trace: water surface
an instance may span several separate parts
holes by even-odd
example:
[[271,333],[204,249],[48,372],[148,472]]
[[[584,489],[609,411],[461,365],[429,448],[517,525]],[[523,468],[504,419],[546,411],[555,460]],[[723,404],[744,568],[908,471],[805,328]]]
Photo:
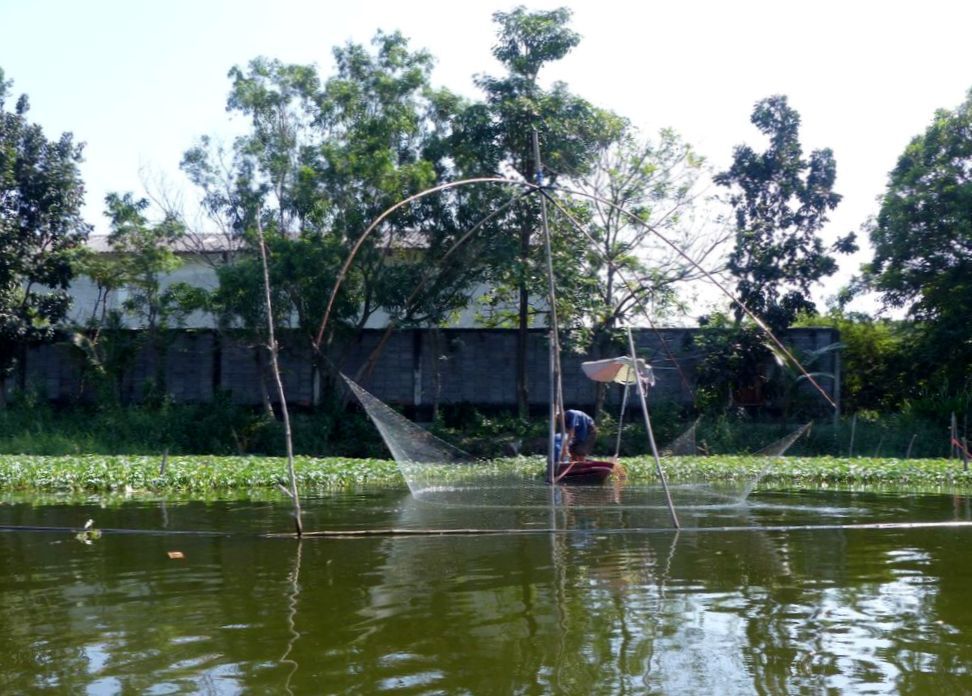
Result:
[[471,507],[416,502],[406,491],[383,489],[305,498],[305,529],[537,529],[533,534],[294,539],[260,537],[260,533],[291,529],[287,502],[142,502],[33,505],[23,500],[0,504],[0,525],[79,527],[92,518],[97,528],[145,530],[152,534],[107,533],[87,544],[65,531],[0,533],[0,693],[380,693],[726,693],[959,693],[972,691],[972,554],[972,528],[776,529],[778,525],[971,520],[970,501],[966,496],[824,491],[758,491],[745,505],[681,510],[682,532],[670,531],[665,510],[573,505],[569,490],[556,509]]

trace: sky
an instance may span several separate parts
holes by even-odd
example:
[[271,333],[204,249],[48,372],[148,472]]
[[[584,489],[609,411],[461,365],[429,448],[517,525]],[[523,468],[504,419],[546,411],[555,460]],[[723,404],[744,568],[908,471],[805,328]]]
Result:
[[[754,104],[763,97],[784,93],[801,116],[803,149],[832,148],[838,169],[835,190],[844,197],[821,236],[828,242],[859,227],[875,212],[889,172],[911,138],[925,131],[936,109],[958,107],[972,85],[972,62],[968,41],[972,4],[963,0],[910,2],[853,0],[802,2],[747,0],[713,2],[698,0],[564,0],[523,3],[531,10],[568,6],[573,12],[572,28],[583,37],[577,49],[541,73],[541,82],[564,80],[574,93],[626,117],[646,134],[673,127],[718,170],[730,166],[733,146],[744,143],[761,150],[765,141],[748,120]],[[230,139],[244,124],[225,112],[229,69],[259,56],[318,66],[324,79],[333,72],[332,48],[350,42],[367,44],[378,29],[403,32],[415,49],[427,49],[437,60],[432,82],[475,98],[474,74],[503,74],[490,52],[495,36],[494,12],[512,10],[517,3],[496,0],[360,1],[147,0],[0,0],[0,67],[14,83],[13,94],[28,93],[32,120],[42,125],[50,139],[67,130],[86,145],[82,174],[87,190],[85,216],[99,234],[107,232],[103,201],[109,191],[145,193],[145,181],[181,194],[188,209],[195,195],[178,168],[180,156],[204,134]],[[818,299],[826,299],[870,257],[866,245],[858,255],[841,258],[841,271],[820,289]]]

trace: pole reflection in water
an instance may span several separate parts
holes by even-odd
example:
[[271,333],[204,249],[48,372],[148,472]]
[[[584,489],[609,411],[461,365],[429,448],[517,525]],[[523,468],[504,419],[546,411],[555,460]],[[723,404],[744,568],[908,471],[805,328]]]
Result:
[[297,642],[301,636],[296,627],[298,608],[298,601],[300,593],[300,577],[302,553],[302,539],[298,537],[295,542],[294,564],[289,577],[290,588],[287,597],[287,625],[289,633],[289,638],[284,652],[280,659],[281,663],[290,665],[292,669],[288,672],[285,684],[285,691],[289,694],[293,694],[291,687],[292,680],[298,669],[298,664],[296,660],[290,657]]
[[[908,522],[969,518],[967,495],[901,495],[855,491],[758,492],[746,507],[686,513],[681,533],[667,527],[666,509],[577,505],[581,491],[559,489],[554,526],[548,509],[473,509],[425,504],[400,491],[361,491],[306,499],[306,520],[316,528],[453,528],[536,529],[534,534],[386,537],[343,539],[261,539],[251,534],[215,536],[111,535],[80,545],[71,534],[2,532],[0,541],[0,693],[374,693],[385,691],[460,693],[971,693],[972,607],[967,599],[972,529],[768,529],[820,520]],[[160,505],[124,503],[113,506],[0,504],[0,524],[65,526],[94,516],[99,527],[159,529]],[[175,529],[288,528],[288,505],[169,503],[169,524]],[[659,523],[646,533],[645,518]]]

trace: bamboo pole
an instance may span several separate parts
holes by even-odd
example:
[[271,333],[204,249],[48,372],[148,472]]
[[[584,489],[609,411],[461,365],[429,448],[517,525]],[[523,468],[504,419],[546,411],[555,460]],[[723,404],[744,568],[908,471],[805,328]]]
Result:
[[679,530],[680,526],[668,486],[667,479],[662,468],[650,420],[645,394],[644,384],[638,370],[637,355],[630,327],[628,327],[628,342],[636,380],[638,394],[640,399],[648,437],[657,472],[665,494],[668,508],[675,528]]
[[295,530],[298,538],[303,534],[300,502],[297,487],[294,462],[291,426],[284,388],[279,367],[278,356],[278,346],[275,339],[275,335],[266,247],[262,225],[258,216],[257,221],[257,227],[263,274],[265,310],[267,315],[268,329],[268,347],[270,351],[272,369],[277,388],[283,422],[286,448],[290,489],[289,493],[293,503],[294,511]]
[[[566,440],[566,431],[564,419],[563,393],[561,383],[561,373],[558,320],[556,310],[556,295],[552,254],[552,247],[546,209],[546,199],[540,195],[542,229],[545,248],[547,277],[548,282],[549,326],[549,351],[550,373],[549,397],[548,466],[547,479],[551,484],[556,482],[556,468],[559,458],[555,445],[556,421],[558,413],[560,417],[560,429]],[[536,186],[543,187],[543,174],[540,157],[538,131],[534,128],[532,133],[534,161],[536,169]]]

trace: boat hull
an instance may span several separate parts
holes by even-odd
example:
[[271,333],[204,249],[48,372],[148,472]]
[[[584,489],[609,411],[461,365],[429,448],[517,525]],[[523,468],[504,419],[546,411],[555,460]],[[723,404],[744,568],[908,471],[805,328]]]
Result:
[[559,483],[567,484],[594,485],[602,483],[613,471],[614,465],[612,461],[592,460],[586,460],[570,464],[560,464],[556,471],[556,476]]

